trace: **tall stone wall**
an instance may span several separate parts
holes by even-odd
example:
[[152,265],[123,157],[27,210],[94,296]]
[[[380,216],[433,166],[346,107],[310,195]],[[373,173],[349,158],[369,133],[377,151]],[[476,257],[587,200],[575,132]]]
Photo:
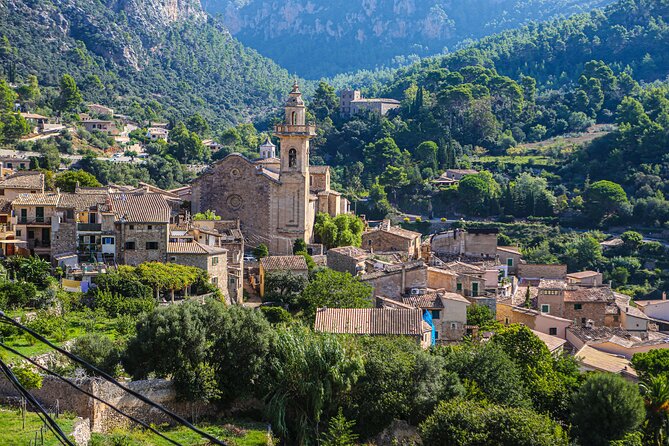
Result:
[[518,267],[518,277],[525,279],[563,279],[566,277],[567,269],[567,265],[557,264],[533,264],[521,263]]

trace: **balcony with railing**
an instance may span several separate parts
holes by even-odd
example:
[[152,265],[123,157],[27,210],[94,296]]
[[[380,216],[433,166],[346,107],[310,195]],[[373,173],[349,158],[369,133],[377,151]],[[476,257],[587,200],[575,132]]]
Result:
[[316,136],[316,126],[312,124],[302,125],[279,124],[275,126],[275,133],[279,135],[299,135]]
[[46,239],[47,240],[39,240],[35,239],[33,240],[28,240],[28,248],[31,249],[46,249],[51,247],[51,245],[50,240]]
[[102,230],[102,224],[100,223],[78,223],[77,226],[77,230],[80,232],[101,232]]
[[18,216],[16,224],[23,225],[35,225],[39,226],[44,225],[49,226],[51,225],[52,217],[26,217]]

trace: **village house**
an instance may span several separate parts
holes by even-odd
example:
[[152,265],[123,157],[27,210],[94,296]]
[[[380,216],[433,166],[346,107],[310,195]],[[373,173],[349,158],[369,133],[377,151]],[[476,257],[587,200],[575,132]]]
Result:
[[634,303],[640,311],[641,311],[651,320],[658,325],[661,331],[669,331],[669,300],[666,299],[666,293],[663,293],[661,299],[655,300],[635,300]]
[[347,272],[354,276],[365,271],[365,262],[371,255],[369,252],[357,247],[351,246],[330,248],[326,253],[327,259],[327,267],[336,271],[343,272]]
[[313,243],[313,227],[317,211],[326,212],[333,217],[350,211],[348,201],[330,188],[329,171],[326,167],[310,166],[310,140],[316,136],[316,126],[306,123],[306,108],[299,87],[295,84],[285,104],[283,123],[275,125],[275,134],[280,140],[280,156],[277,163],[271,156],[271,149],[264,152],[268,157],[253,161],[239,154],[231,154],[211,165],[191,184],[191,211],[195,213],[212,210],[224,219],[238,219],[249,245],[254,246],[264,243],[273,255],[286,255],[291,253],[295,240],[302,239],[308,244]]
[[407,259],[415,260],[421,258],[421,234],[417,232],[404,229],[396,226],[392,226],[389,220],[384,220],[381,225],[376,228],[372,228],[366,231],[362,235],[362,247],[373,253],[377,253],[399,252],[406,256]]
[[602,273],[594,271],[583,271],[579,272],[571,273],[566,274],[567,283],[576,285],[585,286],[590,286],[597,287],[603,285],[603,277]]
[[538,288],[537,307],[541,312],[566,319],[573,320],[575,325],[584,326],[589,323],[598,326],[610,326],[619,324],[619,316],[613,291],[608,287],[584,287],[572,285],[563,280],[551,280],[545,279],[540,281]]
[[273,273],[286,272],[290,273],[294,275],[301,276],[307,279],[309,272],[305,258],[300,255],[292,255],[288,256],[270,256],[260,259],[259,278],[259,293],[262,298],[265,294],[265,281],[268,275]]
[[638,374],[634,369],[629,359],[617,355],[604,352],[585,344],[577,351],[574,355],[578,362],[580,370],[584,372],[599,372],[616,374],[632,381],[638,381]]
[[[44,192],[44,184],[45,178],[43,173],[35,171],[22,171],[11,174],[0,179],[0,199],[11,201],[14,201],[19,195],[26,194],[36,194]],[[5,169],[0,166],[0,171],[4,173]]]
[[423,311],[419,309],[362,308],[347,309],[337,308],[321,308],[317,310],[314,327],[315,331],[327,333],[381,336],[405,336],[413,339],[425,349],[432,345],[432,328],[423,318]]
[[421,260],[406,263],[390,264],[384,264],[378,268],[359,275],[360,280],[372,286],[374,295],[388,297],[400,301],[402,296],[428,289],[442,289],[448,292],[455,292],[456,276],[452,272],[438,268],[429,267]]
[[160,140],[167,141],[168,139],[169,132],[166,128],[158,127],[149,127],[147,130],[146,137],[151,141],[156,141]]
[[517,276],[518,274],[518,266],[522,260],[522,254],[519,248],[512,246],[497,246],[496,255],[501,265],[506,266],[507,274]]
[[463,338],[466,333],[467,317],[467,308],[471,303],[467,299],[460,295],[442,290],[435,290],[424,294],[410,295],[402,298],[402,303],[421,310],[430,312],[433,326],[435,330],[434,334],[436,343],[445,343],[459,341]]
[[488,268],[481,266],[457,261],[443,264],[440,268],[452,272],[456,277],[456,292],[466,297],[476,297],[483,296],[487,291],[495,295],[498,287],[499,270],[495,268]]
[[362,112],[366,111],[374,113],[380,116],[384,116],[391,110],[399,108],[400,102],[394,99],[380,98],[364,98],[359,90],[344,90],[340,92],[340,114],[345,117],[350,117]]
[[436,179],[432,181],[438,185],[447,186],[452,186],[457,185],[462,178],[467,175],[475,175],[479,173],[477,170],[471,169],[448,169]]
[[114,110],[111,108],[98,104],[88,104],[87,107],[90,112],[95,114],[98,115],[112,117],[114,116]]
[[34,134],[41,133],[42,131],[49,122],[49,118],[48,117],[33,113],[20,113],[21,117],[22,117],[26,120],[30,127],[30,133]]
[[228,268],[227,259],[228,251],[223,248],[208,245],[193,240],[189,242],[168,242],[167,247],[167,251],[168,261],[181,265],[197,267],[205,271],[209,274],[211,283],[217,286],[223,295],[225,300],[228,304],[232,303],[229,293],[228,286]]
[[110,135],[114,136],[120,134],[120,133],[114,121],[109,120],[93,119],[89,119],[87,120],[81,121],[81,125],[89,132],[101,132]]
[[228,273],[227,282],[228,293],[231,303],[242,303],[243,297],[244,248],[245,250],[244,238],[239,227],[239,220],[193,220],[186,223],[172,225],[170,235],[170,243],[195,241],[213,248],[224,248],[227,252],[227,269]]
[[41,156],[41,153],[30,151],[19,151],[0,149],[0,161],[3,171],[1,177],[5,177],[14,171],[25,170],[30,169],[31,158]]
[[495,259],[497,255],[497,239],[498,229],[494,228],[472,228],[467,230],[461,229],[455,229],[436,234],[431,237],[431,250],[437,257],[466,256],[481,259]]
[[645,333],[632,333],[621,328],[603,327],[587,327],[573,326],[567,329],[567,341],[574,347],[576,351],[580,351],[585,344],[595,349],[613,355],[618,355],[630,359],[634,354],[646,352],[656,349],[662,349],[669,348],[669,335],[654,331],[649,331]]
[[505,325],[516,324],[523,324],[534,331],[566,340],[566,330],[573,324],[572,320],[550,315],[533,309],[504,302],[497,302],[496,309],[496,320]]
[[30,255],[41,257],[47,260],[51,260],[51,231],[52,221],[58,202],[60,194],[56,192],[54,193],[39,193],[21,194],[12,202],[12,206],[14,214],[14,220],[13,225],[16,238],[24,242],[20,247],[19,253],[24,252]]

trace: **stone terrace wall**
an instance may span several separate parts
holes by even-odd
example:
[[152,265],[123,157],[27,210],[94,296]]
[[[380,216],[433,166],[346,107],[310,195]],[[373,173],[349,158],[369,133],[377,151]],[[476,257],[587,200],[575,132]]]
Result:
[[[90,421],[90,431],[95,432],[108,432],[115,428],[129,426],[131,422],[104,404],[90,398],[54,377],[46,376],[43,381],[42,388],[31,391],[41,404],[51,409],[58,406],[61,412],[68,411]],[[172,424],[172,420],[160,411],[142,402],[133,396],[100,378],[87,378],[74,381],[82,388],[117,407],[124,412],[145,422],[157,424],[166,423]],[[206,404],[177,401],[173,383],[166,380],[144,380],[129,382],[126,386],[187,419],[202,418],[216,415],[215,406]],[[0,382],[0,401],[8,403],[17,403],[19,399],[18,393],[4,377]]]

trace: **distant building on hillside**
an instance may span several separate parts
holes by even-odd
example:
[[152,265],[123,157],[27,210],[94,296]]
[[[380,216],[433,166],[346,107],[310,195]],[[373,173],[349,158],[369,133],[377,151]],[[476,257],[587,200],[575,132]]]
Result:
[[363,111],[370,111],[382,116],[387,114],[391,110],[398,108],[400,106],[400,102],[394,99],[382,98],[364,98],[359,90],[344,90],[340,92],[340,114],[343,116],[349,117],[354,115]]

